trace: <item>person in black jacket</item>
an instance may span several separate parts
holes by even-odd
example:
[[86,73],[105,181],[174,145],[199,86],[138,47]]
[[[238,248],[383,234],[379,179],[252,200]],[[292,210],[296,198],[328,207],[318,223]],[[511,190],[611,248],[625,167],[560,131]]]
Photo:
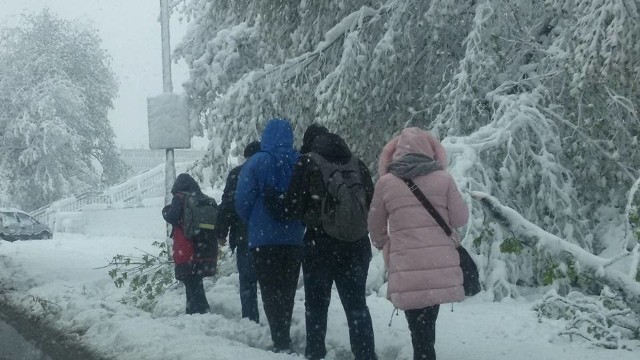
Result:
[[182,220],[184,209],[184,198],[187,193],[198,195],[203,193],[196,181],[189,174],[183,173],[178,175],[171,190],[173,202],[162,209],[162,215],[166,222],[172,225],[171,237],[173,241],[172,254],[175,266],[175,278],[184,283],[186,295],[186,314],[203,314],[210,311],[203,284],[203,277],[213,276],[215,273],[217,257],[217,246],[212,234],[200,234],[205,237],[198,244],[209,245],[200,249],[195,246],[195,239],[188,239],[182,229]]
[[[366,302],[366,280],[372,253],[368,235],[354,242],[341,241],[328,235],[319,223],[322,199],[328,195],[321,171],[309,154],[300,157],[295,167],[285,200],[287,206],[293,209],[293,214],[304,221],[307,226],[304,241],[303,271],[305,292],[306,347],[304,356],[308,359],[323,359],[326,355],[325,339],[327,326],[327,316],[331,295],[332,284],[335,282],[348,322],[351,348],[356,360],[366,360],[377,359],[371,318]],[[305,132],[303,149],[318,154],[330,162],[343,165],[348,163],[353,155],[343,139],[337,135],[328,132],[325,128],[316,125]],[[374,187],[370,173],[366,165],[358,159],[361,181],[365,188],[367,210],[371,202]]]
[[[240,298],[242,310],[242,318],[246,318],[259,324],[259,314],[257,298],[257,279],[250,252],[248,246],[248,236],[246,224],[240,219],[235,210],[234,201],[234,197],[240,172],[242,168],[242,164],[232,169],[228,175],[217,216],[216,233],[216,237],[219,244],[224,244],[228,234],[230,249],[237,254],[237,266],[239,277]],[[244,158],[248,159],[260,150],[260,141],[254,141],[247,145],[244,150]]]

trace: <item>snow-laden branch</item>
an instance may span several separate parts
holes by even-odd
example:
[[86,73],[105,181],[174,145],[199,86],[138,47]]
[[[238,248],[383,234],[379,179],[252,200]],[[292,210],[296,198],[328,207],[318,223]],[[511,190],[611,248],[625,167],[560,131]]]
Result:
[[[469,135],[447,137],[442,141],[452,161],[450,170],[458,182],[460,187],[489,192],[501,192],[505,198],[513,199],[522,209],[528,208],[531,213],[535,213],[545,206],[550,209],[569,208],[575,201],[575,192],[570,171],[557,160],[557,149],[563,148],[554,122],[543,113],[544,89],[537,88],[518,94],[510,94],[509,89],[519,84],[508,81],[487,95],[495,108],[491,122],[479,128]],[[523,172],[523,160],[527,161],[526,167],[530,170],[538,168],[539,175],[533,178]],[[498,170],[499,180],[490,172],[495,166]],[[554,193],[553,198],[540,196],[541,193]],[[582,242],[582,247],[589,248],[589,244]],[[558,228],[561,232],[565,225],[559,224]]]
[[634,183],[629,191],[627,202],[625,208],[625,217],[624,215],[625,223],[625,230],[626,248],[631,249],[632,247],[633,235],[631,231],[631,226],[629,217],[632,208],[632,204],[635,196],[635,194],[640,186],[640,177]]
[[625,174],[627,178],[632,179],[637,178],[631,172],[627,166],[620,162],[618,158],[605,149],[596,141],[588,135],[578,126],[561,116],[560,116],[553,111],[547,108],[542,108],[542,111],[548,116],[552,117],[558,121],[571,129],[576,133],[581,136],[582,140],[590,144],[595,148],[600,151],[601,154],[620,167],[621,171]]
[[[375,18],[392,9],[397,1],[391,1],[377,9],[364,6],[346,16],[324,34],[324,40],[318,43],[313,50],[292,58],[287,59],[278,65],[265,64],[262,68],[245,72],[239,79],[230,84],[224,93],[217,97],[212,108],[216,108],[208,117],[216,117],[237,116],[237,111],[229,109],[234,106],[246,108],[246,96],[256,99],[251,108],[258,108],[265,102],[272,100],[275,89],[299,75],[311,64],[320,58],[347,33],[365,25],[365,20]],[[266,79],[270,80],[264,86],[269,87],[269,96],[256,96],[257,84]],[[206,84],[207,88],[212,85]],[[216,73],[215,77],[220,75]]]
[[569,253],[582,269],[586,269],[592,271],[595,277],[600,279],[604,283],[613,288],[620,290],[629,306],[635,313],[640,313],[640,284],[626,274],[609,266],[614,261],[610,259],[605,259],[590,253],[578,246],[556,236],[544,230],[527,220],[515,210],[503,205],[495,198],[485,193],[479,192],[471,192],[471,197],[481,202],[483,206],[499,223],[510,231],[521,236],[523,241],[529,245],[544,249],[547,253],[560,257],[566,257]]
[[362,24],[365,19],[376,17],[389,10],[395,2],[376,9],[366,6],[361,7],[360,9],[348,15],[332,28],[324,34],[324,40],[317,44],[314,50],[293,58],[287,60],[279,66],[266,68],[259,72],[254,73],[251,81],[256,81],[268,76],[278,71],[283,74],[282,78],[284,82],[288,81],[292,78],[300,74],[300,72],[316,60],[319,59],[321,54],[325,52],[341,38],[355,27]]
[[583,338],[596,346],[612,349],[619,348],[623,339],[634,339],[639,324],[639,319],[624,302],[619,300],[616,292],[605,286],[599,296],[587,296],[578,292],[571,292],[564,296],[559,295],[555,290],[549,291],[535,307],[538,314],[538,318],[563,319],[567,320],[564,330],[560,331],[558,335],[569,335],[570,338],[575,336]]

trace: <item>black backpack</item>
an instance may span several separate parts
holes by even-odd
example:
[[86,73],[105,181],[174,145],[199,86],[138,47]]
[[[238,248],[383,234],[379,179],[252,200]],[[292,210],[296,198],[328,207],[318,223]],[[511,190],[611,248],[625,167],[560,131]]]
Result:
[[193,272],[203,276],[214,276],[216,268],[218,248],[214,232],[218,210],[218,206],[215,199],[201,193],[191,193],[183,192],[184,208],[181,222],[183,233],[194,245],[194,267]]
[[190,239],[198,238],[201,233],[208,233],[213,231],[215,226],[218,210],[218,206],[215,199],[201,193],[191,193],[183,192],[184,208],[181,224],[185,236]]
[[319,222],[325,232],[330,236],[336,239],[347,242],[354,242],[368,235],[367,222],[368,213],[366,191],[361,179],[359,162],[357,158],[352,156],[349,162],[343,165],[331,163],[318,154],[314,153],[307,154],[320,169],[327,192],[326,196],[322,200]]

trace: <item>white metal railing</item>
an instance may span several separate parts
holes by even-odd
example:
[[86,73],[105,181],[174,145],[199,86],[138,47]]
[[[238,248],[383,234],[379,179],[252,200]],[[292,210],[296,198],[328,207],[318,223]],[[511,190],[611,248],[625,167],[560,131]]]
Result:
[[[55,222],[56,214],[62,212],[72,212],[81,211],[88,205],[104,205],[107,207],[117,207],[119,208],[137,206],[141,205],[143,199],[163,196],[165,192],[164,169],[164,163],[152,169],[135,176],[119,184],[106,189],[101,192],[90,192],[79,194],[63,199],[57,201],[34,211],[30,214],[41,222],[47,224],[53,228],[55,227]],[[178,163],[176,166],[176,172],[183,172],[192,163]]]

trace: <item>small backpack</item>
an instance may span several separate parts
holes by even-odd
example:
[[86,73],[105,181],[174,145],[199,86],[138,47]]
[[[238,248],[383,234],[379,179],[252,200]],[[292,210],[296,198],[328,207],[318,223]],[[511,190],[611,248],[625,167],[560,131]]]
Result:
[[202,232],[212,232],[215,226],[218,210],[218,206],[215,199],[201,193],[188,193],[184,192],[184,209],[181,223],[183,232],[186,237],[193,240],[198,237]]
[[368,211],[366,201],[366,191],[361,179],[359,163],[357,158],[352,156],[349,162],[343,165],[331,163],[318,154],[310,152],[308,155],[315,163],[321,171],[327,194],[322,200],[320,218],[320,224],[325,232],[330,236],[336,239],[347,242],[355,242],[368,234],[367,223]]
[[182,193],[184,196],[184,208],[182,220],[181,219],[182,229],[185,237],[191,241],[193,245],[192,273],[205,277],[214,275],[216,271],[218,250],[217,242],[215,238],[214,231],[218,210],[218,206],[215,199],[201,193]]

